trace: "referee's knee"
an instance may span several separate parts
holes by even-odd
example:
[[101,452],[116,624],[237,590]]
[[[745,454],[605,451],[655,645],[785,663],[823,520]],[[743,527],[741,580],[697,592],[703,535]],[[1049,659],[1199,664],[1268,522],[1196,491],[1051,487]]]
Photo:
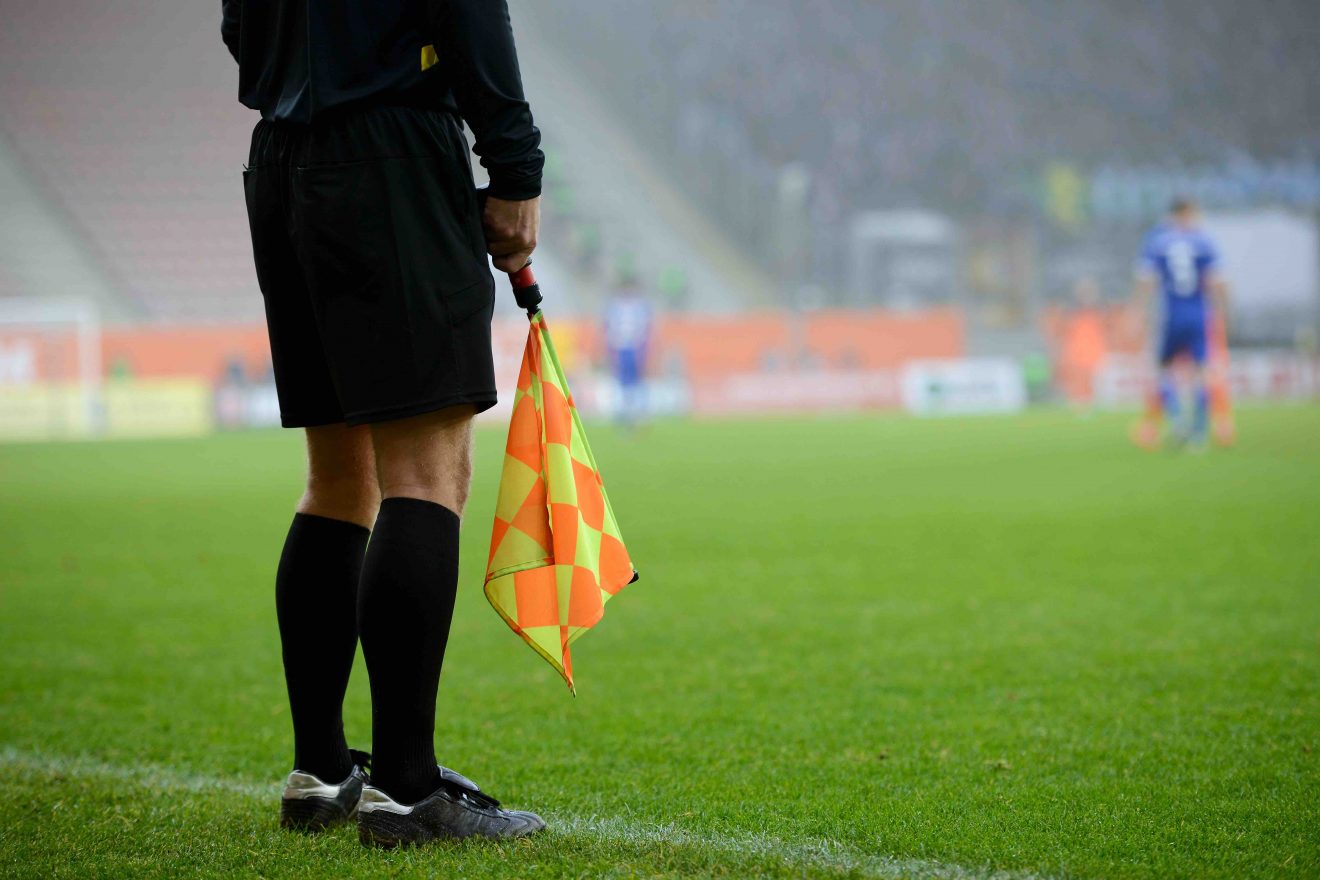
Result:
[[463,405],[406,419],[372,425],[376,467],[382,498],[411,498],[439,504],[461,516],[467,501],[472,474],[472,407]]
[[427,501],[446,507],[461,517],[468,499],[471,475],[470,465],[465,469],[461,467],[421,479],[415,477],[411,479],[383,482],[380,487],[382,499],[399,498],[409,498]]
[[312,472],[308,479],[306,489],[298,507],[299,512],[355,523],[370,528],[375,520],[381,500],[381,491],[373,474],[321,475]]

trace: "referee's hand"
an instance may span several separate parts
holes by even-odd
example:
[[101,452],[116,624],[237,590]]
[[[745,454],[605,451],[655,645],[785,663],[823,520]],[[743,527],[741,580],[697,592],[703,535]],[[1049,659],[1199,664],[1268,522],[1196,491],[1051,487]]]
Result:
[[522,201],[511,201],[487,197],[483,219],[488,253],[492,256],[494,266],[502,272],[511,273],[517,272],[527,264],[536,246],[539,232],[540,208],[540,197]]

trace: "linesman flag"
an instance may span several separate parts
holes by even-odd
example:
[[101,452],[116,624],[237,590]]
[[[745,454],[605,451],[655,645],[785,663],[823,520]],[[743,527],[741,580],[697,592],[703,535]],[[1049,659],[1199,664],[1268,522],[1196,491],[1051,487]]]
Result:
[[514,399],[484,589],[489,602],[511,628],[558,671],[575,694],[570,645],[603,618],[605,602],[638,577],[625,546],[543,316],[538,307],[541,297],[529,266],[510,276],[520,305],[528,310],[531,324]]

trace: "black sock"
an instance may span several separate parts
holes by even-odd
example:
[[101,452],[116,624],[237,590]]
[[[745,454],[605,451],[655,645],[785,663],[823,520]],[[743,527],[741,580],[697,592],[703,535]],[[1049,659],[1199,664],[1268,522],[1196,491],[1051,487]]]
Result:
[[365,561],[358,601],[358,623],[370,681],[373,711],[372,782],[400,803],[412,804],[434,791],[437,765],[433,742],[437,689],[453,612],[458,577],[459,517],[449,509],[431,502],[406,498],[388,498],[382,503]]
[[295,515],[286,540],[276,576],[276,602],[286,681],[294,728],[295,748],[294,767],[335,784],[348,776],[353,766],[343,732],[342,705],[357,644],[356,595],[370,530],[352,523],[301,513]]

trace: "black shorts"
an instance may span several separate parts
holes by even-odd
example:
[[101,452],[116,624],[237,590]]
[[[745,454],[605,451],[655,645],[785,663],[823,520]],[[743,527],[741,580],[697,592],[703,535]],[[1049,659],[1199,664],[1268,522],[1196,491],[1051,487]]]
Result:
[[496,402],[490,331],[494,294],[465,139],[457,120],[448,113],[393,107],[364,110],[307,125],[259,121],[254,131],[244,183],[258,279],[264,300],[283,426],[302,427],[336,423],[360,424],[412,416],[463,403],[484,411]]

